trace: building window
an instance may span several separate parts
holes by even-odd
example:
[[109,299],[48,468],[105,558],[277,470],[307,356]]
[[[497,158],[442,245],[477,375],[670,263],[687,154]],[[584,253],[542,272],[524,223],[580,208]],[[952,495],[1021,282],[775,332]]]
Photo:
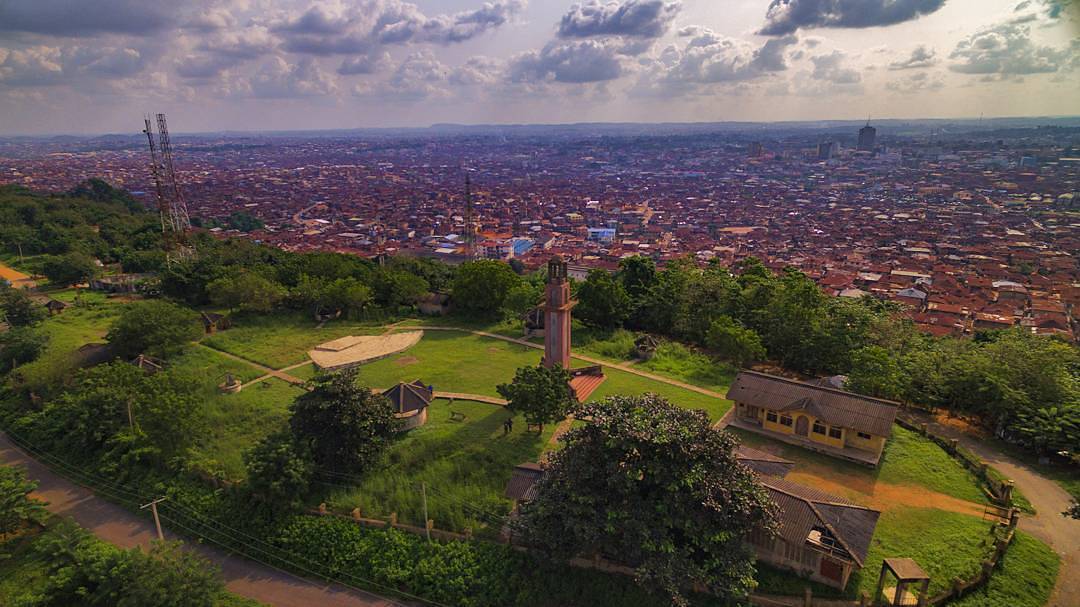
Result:
[[780,424],[785,426],[789,426],[789,427],[793,425],[793,420],[789,415],[784,415],[780,417]]
[[829,437],[831,438],[838,439],[842,438],[842,432],[841,428],[833,426],[835,427],[830,427],[829,432]]
[[866,440],[870,440],[872,437],[871,435],[863,432],[858,432],[857,435],[860,439]]
[[819,421],[814,421],[813,428],[813,432],[817,434],[826,435],[826,426]]
[[767,421],[775,423],[777,422],[777,415],[775,412],[771,411],[767,411],[766,416]]

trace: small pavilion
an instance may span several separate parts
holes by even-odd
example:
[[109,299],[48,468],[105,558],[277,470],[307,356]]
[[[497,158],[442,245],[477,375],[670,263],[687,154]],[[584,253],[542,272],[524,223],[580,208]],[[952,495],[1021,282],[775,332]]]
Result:
[[[883,564],[876,590],[874,607],[926,607],[928,600],[928,590],[930,578],[925,572],[912,558],[885,558]],[[887,573],[891,573],[898,582],[895,588],[885,588]],[[907,589],[914,584],[920,585],[916,594]]]

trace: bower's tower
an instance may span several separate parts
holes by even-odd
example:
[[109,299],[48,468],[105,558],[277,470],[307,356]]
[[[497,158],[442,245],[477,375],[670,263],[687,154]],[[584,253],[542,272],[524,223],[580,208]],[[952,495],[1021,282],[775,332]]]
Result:
[[559,256],[555,256],[548,263],[548,274],[544,310],[546,315],[545,324],[545,353],[543,362],[544,366],[550,368],[557,364],[568,370],[571,368],[570,354],[571,350],[571,310],[577,302],[570,299],[570,286],[567,276],[567,263]]

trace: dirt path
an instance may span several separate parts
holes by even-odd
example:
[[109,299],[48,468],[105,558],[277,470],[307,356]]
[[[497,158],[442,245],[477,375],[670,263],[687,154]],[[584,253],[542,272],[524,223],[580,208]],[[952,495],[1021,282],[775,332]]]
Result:
[[[147,547],[155,536],[153,523],[97,496],[93,492],[58,475],[16,447],[5,434],[0,433],[0,463],[25,467],[28,477],[40,483],[33,495],[49,502],[48,510],[54,514],[69,517],[99,538],[122,548]],[[221,566],[226,587],[230,592],[277,607],[392,607],[405,605],[367,592],[305,579],[224,551],[189,542],[188,547]],[[166,533],[167,538],[176,539],[172,533]]]
[[1072,503],[1069,494],[1057,483],[1041,475],[1038,468],[1016,460],[998,451],[989,443],[962,431],[951,425],[942,424],[935,420],[925,419],[936,433],[958,439],[960,443],[1014,482],[1035,508],[1037,514],[1033,516],[1023,516],[1020,520],[1019,527],[1052,547],[1063,558],[1055,589],[1046,607],[1077,607],[1080,603],[1080,522],[1060,515]]
[[984,515],[984,505],[964,500],[915,485],[896,485],[880,482],[874,483],[872,489],[868,492],[853,490],[849,484],[824,478],[818,475],[793,471],[786,476],[788,480],[819,489],[851,500],[859,504],[881,511],[886,511],[901,507],[932,508],[979,517]]
[[[246,358],[232,354],[228,352],[214,348],[201,342],[197,342],[197,344],[227,358],[248,364],[257,369],[264,372],[264,374],[255,379],[244,384],[244,387],[263,381],[271,377],[277,378],[295,385],[302,385],[307,383],[303,380],[295,377],[286,373],[282,370],[277,370],[266,366]],[[307,363],[307,361],[288,368],[294,368]]]

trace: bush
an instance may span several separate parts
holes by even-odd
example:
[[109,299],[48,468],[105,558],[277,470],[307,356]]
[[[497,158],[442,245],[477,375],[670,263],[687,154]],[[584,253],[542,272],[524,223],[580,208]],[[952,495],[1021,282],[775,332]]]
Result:
[[197,339],[203,334],[197,314],[191,310],[163,300],[149,300],[134,303],[124,306],[118,318],[107,335],[107,339],[116,354],[122,357],[131,358],[141,354],[164,358],[177,354],[189,343]]

